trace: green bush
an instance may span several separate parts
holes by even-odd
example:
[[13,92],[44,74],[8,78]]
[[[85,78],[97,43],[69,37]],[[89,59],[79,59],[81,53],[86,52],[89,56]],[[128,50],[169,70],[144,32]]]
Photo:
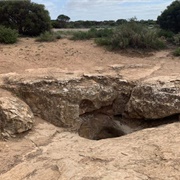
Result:
[[146,26],[141,24],[134,21],[124,23],[115,29],[102,29],[96,30],[98,29],[93,28],[86,32],[75,32],[73,35],[72,39],[75,40],[83,40],[90,39],[94,38],[96,43],[99,45],[103,46],[107,46],[111,49],[123,49],[127,48],[152,49],[161,49],[165,47],[165,43],[160,39],[158,35],[157,30],[153,29],[150,29]]
[[173,53],[174,56],[180,56],[180,47],[179,47],[176,49],[175,50]]
[[61,39],[61,36],[59,32],[53,32],[47,31],[41,34],[40,35],[36,40],[36,41],[43,42],[52,42],[58,40],[56,39]]
[[176,45],[180,45],[180,33],[179,33],[173,36],[173,43]]
[[112,49],[123,49],[127,48],[144,49],[160,49],[165,47],[165,43],[160,39],[159,38],[156,30],[150,29],[146,26],[135,22],[129,22],[123,24],[114,30],[111,36],[104,38],[95,40],[96,43],[100,45],[104,45],[108,46]]
[[9,28],[3,27],[5,26],[0,26],[0,43],[11,44],[16,43],[17,41],[18,35],[17,31]]
[[172,31],[162,30],[162,29],[158,31],[158,35],[159,37],[163,37],[166,38],[167,41],[177,46],[179,46],[180,44],[180,33],[176,34],[175,35]]
[[61,39],[62,38],[61,33],[60,31],[56,32],[53,32],[54,35],[56,39]]
[[74,32],[72,38],[71,36],[71,40],[88,40],[94,37],[91,37],[89,33],[88,32],[78,31],[79,32]]
[[95,39],[95,43],[98,45],[103,46],[110,46],[111,45],[111,41],[110,38],[104,37],[106,38],[103,37],[101,38],[99,38]]
[[104,28],[106,29],[99,29],[99,30],[95,28],[91,28],[89,31],[85,32],[82,31],[74,32],[72,38],[70,39],[75,40],[88,40],[94,38],[98,38],[102,37],[102,38],[106,37],[110,37],[111,36],[113,32],[112,29]]
[[94,32],[95,39],[96,38],[102,38],[100,37],[104,38],[107,37],[111,37],[113,33],[113,30],[108,28],[100,29],[98,30],[94,28],[93,27],[90,31],[90,32]]
[[73,37],[74,31],[72,30],[62,30],[55,32],[61,36],[61,38],[67,38],[71,39],[72,35]]
[[158,36],[161,37],[166,37],[164,38],[169,39],[173,38],[174,34],[172,31],[160,29],[158,32]]
[[131,47],[131,48],[150,49],[159,49],[164,47],[165,46],[163,42],[159,39],[156,31],[152,29],[150,29],[146,26],[139,24],[135,22],[131,22],[124,24],[115,30],[114,35],[112,38],[112,44],[113,48],[119,48],[121,49]]

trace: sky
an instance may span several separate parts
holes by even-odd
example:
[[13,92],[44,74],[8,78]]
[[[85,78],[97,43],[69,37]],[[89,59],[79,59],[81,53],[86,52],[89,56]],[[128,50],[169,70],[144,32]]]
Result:
[[63,14],[69,16],[71,19],[71,21],[82,20],[96,20],[98,21],[105,20],[130,19],[130,18],[135,17],[139,20],[143,19],[144,20],[152,19],[156,20],[158,15],[160,15],[162,11],[166,9],[167,6],[171,4],[174,0],[33,0],[31,1],[36,3],[43,4],[44,4],[46,8],[50,13],[51,19],[56,19],[58,15]]

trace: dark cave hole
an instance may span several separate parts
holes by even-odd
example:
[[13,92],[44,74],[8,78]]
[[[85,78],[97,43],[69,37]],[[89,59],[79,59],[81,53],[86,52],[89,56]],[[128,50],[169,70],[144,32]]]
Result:
[[110,138],[114,138],[119,137],[124,135],[126,134],[122,131],[118,129],[116,129],[112,127],[103,127],[105,128],[101,129],[101,131],[95,136],[93,140],[98,140]]
[[[94,118],[86,120],[86,117],[79,131],[79,135],[82,137],[93,140],[99,140],[103,139],[120,137],[134,132],[136,131],[140,131],[144,129],[157,127],[173,123],[180,121],[179,117],[180,115],[178,114],[177,114],[167,117],[159,119],[127,119],[120,115],[111,116],[110,121],[106,119],[94,119]],[[93,113],[88,113],[88,115],[92,115],[93,118]],[[131,131],[130,131],[126,128],[130,128]],[[103,116],[106,117],[106,116],[107,115]]]
[[178,114],[174,114],[176,115],[172,115],[164,118],[159,119],[155,119],[151,120],[153,119],[148,119],[144,120],[144,125],[145,123],[146,128],[151,128],[165,125],[173,123],[180,121],[179,117],[180,115]]

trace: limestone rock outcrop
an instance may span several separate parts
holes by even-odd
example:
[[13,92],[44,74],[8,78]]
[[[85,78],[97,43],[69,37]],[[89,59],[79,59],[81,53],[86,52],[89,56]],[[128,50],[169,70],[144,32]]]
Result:
[[130,99],[126,107],[126,110],[130,118],[144,119],[158,119],[167,117],[172,115],[179,114],[180,114],[180,77],[155,77],[157,78],[153,78],[149,79],[133,88],[132,94]]
[[[12,80],[8,80],[8,83],[4,87],[12,92],[16,94],[28,104],[31,108],[34,114],[58,126],[63,127],[69,127],[78,130],[81,125],[85,119],[83,118],[85,114],[90,114],[94,116],[99,114],[103,114],[110,117],[118,114],[122,114],[129,99],[134,83],[124,80],[117,76],[116,77],[101,75],[87,75],[79,76],[66,74],[62,74],[59,78],[51,78],[47,79],[43,78],[30,79],[20,78],[12,78]],[[114,124],[117,124],[112,122],[112,126],[114,129]],[[113,118],[110,118],[113,122]]]
[[[87,74],[81,75],[73,73],[64,73],[64,72],[56,77],[51,77],[47,78],[43,77],[39,78],[35,77],[25,77],[18,75],[8,79],[4,83],[2,87],[12,92],[18,96],[29,105],[33,113],[51,123],[60,127],[67,127],[77,132],[82,136],[91,139],[101,139],[101,137],[117,137],[149,126],[142,124],[144,119],[148,119],[151,120],[164,118],[173,115],[180,114],[180,77],[159,77],[153,78],[140,82],[133,82],[122,79],[122,77],[118,76],[91,74]],[[124,118],[134,119],[134,130],[127,124],[133,120],[126,121]],[[125,125],[129,126],[130,129],[122,127]],[[140,118],[141,122],[135,120]]]
[[32,128],[33,126],[34,120],[34,116],[30,109],[28,105],[21,100],[15,97],[11,96],[9,97],[0,97],[0,136],[3,137],[10,136],[24,132]]

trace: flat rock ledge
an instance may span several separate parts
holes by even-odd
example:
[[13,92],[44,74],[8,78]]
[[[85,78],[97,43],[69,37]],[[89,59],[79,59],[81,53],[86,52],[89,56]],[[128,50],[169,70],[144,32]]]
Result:
[[101,139],[109,137],[117,137],[138,130],[137,127],[133,129],[126,119],[132,119],[135,123],[139,119],[143,121],[160,119],[171,116],[180,114],[180,77],[159,77],[153,78],[140,82],[127,81],[120,76],[116,75],[85,74],[81,75],[74,73],[62,73],[56,77],[28,77],[21,75],[14,75],[5,77],[1,87],[15,94],[25,102],[31,109],[34,114],[44,119],[57,126],[69,128],[79,133],[79,135],[90,139]]

